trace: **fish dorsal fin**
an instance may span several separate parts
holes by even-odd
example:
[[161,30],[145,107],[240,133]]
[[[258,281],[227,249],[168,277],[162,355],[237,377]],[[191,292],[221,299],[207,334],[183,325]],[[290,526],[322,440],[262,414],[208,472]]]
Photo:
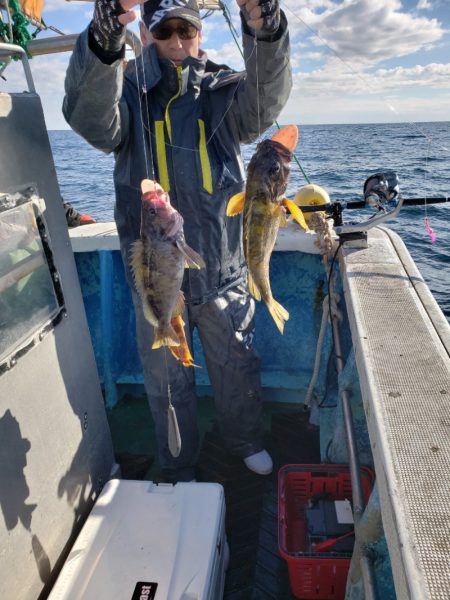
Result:
[[237,215],[243,211],[245,200],[245,192],[239,192],[230,198],[227,205],[226,214],[229,217]]
[[186,264],[186,268],[194,268],[198,269],[205,268],[205,263],[202,257],[195,251],[189,246],[188,246],[184,240],[177,240],[176,245],[185,258]]
[[149,304],[146,300],[146,290],[144,276],[146,268],[143,263],[144,246],[141,240],[139,238],[131,244],[130,257],[130,265],[133,276],[135,287],[138,294],[142,301],[142,304],[144,315],[148,322],[154,326],[156,325],[157,320]]
[[309,231],[309,228],[305,220],[303,213],[299,207],[292,201],[284,197],[281,204],[287,207],[291,213],[294,218],[305,231]]
[[285,147],[291,152],[294,152],[298,142],[298,129],[296,125],[290,125],[286,126],[274,133],[271,139],[281,144]]
[[143,275],[143,264],[142,260],[143,252],[143,245],[141,240],[137,239],[131,244],[130,255],[130,264],[134,279],[136,288],[141,297],[144,290]]

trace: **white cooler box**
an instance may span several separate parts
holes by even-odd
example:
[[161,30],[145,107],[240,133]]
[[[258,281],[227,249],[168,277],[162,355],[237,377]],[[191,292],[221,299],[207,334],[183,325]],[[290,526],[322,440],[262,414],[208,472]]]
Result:
[[143,481],[114,480],[105,485],[77,539],[49,596],[49,600],[220,600],[223,596],[226,563],[228,555],[225,533],[225,507],[223,487],[214,483],[179,483],[174,486]]

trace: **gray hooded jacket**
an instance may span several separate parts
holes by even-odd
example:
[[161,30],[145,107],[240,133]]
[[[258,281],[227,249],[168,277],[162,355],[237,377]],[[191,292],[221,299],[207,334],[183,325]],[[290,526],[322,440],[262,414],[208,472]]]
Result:
[[288,98],[292,83],[289,56],[289,43],[286,18],[282,13],[281,34],[276,41],[258,41],[256,48],[253,36],[243,33],[246,72],[235,72],[226,67],[218,69],[208,61],[203,51],[198,58],[187,57],[177,69],[169,60],[158,59],[155,47],[151,45],[143,51],[143,60],[130,61],[124,71],[124,61],[118,60],[111,65],[103,64],[89,48],[87,30],[80,35],[69,64],[65,84],[64,115],[71,127],[92,145],[106,152],[114,152],[116,159],[114,178],[116,194],[115,216],[128,280],[132,284],[128,258],[131,243],[140,236],[141,182],[142,178],[156,178],[170,194],[171,203],[183,216],[186,242],[205,259],[206,269],[197,270],[187,269],[183,286],[187,302],[202,303],[245,279],[246,271],[242,245],[242,217],[227,218],[225,212],[228,199],[244,188],[244,172],[239,143],[250,143],[274,122]]

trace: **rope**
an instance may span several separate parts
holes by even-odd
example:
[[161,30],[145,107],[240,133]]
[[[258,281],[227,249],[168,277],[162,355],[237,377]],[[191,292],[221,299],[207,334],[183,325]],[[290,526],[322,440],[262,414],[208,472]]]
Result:
[[26,51],[28,58],[32,58],[27,49],[27,43],[34,38],[28,31],[28,26],[31,22],[23,14],[18,0],[7,0],[12,18],[12,39],[6,40],[10,43],[16,44],[22,47]]
[[310,407],[314,389],[316,384],[320,368],[320,360],[325,334],[329,313],[328,296],[325,296],[323,303],[323,310],[321,323],[316,350],[313,372],[305,397],[304,402],[305,407]]
[[329,223],[326,218],[325,214],[321,212],[311,214],[308,224],[311,229],[316,232],[318,238],[316,242],[323,254],[323,263],[327,274],[329,291],[323,301],[323,310],[320,329],[316,348],[315,359],[312,376],[305,396],[304,403],[305,407],[310,407],[320,368],[320,361],[326,329],[330,314],[340,320],[342,316],[338,308],[339,295],[335,291],[334,281],[336,274],[331,272],[330,264],[329,260],[335,247],[335,243],[332,236]]
[[11,12],[9,6],[8,0],[5,0],[5,10],[8,16],[8,24],[4,23],[2,19],[1,12],[0,13],[0,37],[3,41],[7,43],[13,39],[12,22]]
[[[0,17],[0,39],[6,43],[16,44],[22,47],[26,52],[28,58],[32,58],[27,48],[28,42],[34,39],[42,28],[47,26],[41,27],[35,20],[27,18],[22,11],[19,0],[5,0],[9,23],[6,25]],[[27,30],[29,25],[37,26],[35,32],[32,34]],[[14,60],[19,60],[21,57],[14,57]]]

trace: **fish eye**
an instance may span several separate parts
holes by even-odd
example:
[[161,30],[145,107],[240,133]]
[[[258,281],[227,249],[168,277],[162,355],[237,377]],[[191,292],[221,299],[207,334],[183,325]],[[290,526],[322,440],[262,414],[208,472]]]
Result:
[[279,163],[275,163],[272,168],[272,172],[276,174],[280,172],[281,167]]

